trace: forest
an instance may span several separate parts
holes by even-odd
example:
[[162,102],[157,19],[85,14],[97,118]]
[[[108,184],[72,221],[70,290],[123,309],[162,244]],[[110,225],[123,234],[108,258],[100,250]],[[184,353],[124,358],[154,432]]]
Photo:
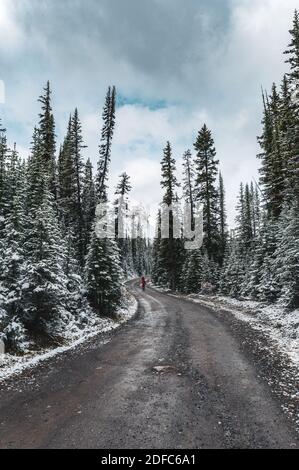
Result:
[[[200,292],[203,284],[209,282],[213,287],[213,292],[234,298],[259,300],[269,303],[278,302],[286,311],[299,308],[299,15],[296,10],[290,35],[290,43],[285,53],[285,60],[289,67],[280,84],[274,84],[269,92],[262,90],[263,113],[261,134],[258,138],[260,146],[260,181],[241,182],[237,208],[236,227],[231,231],[226,220],[225,183],[221,174],[212,132],[207,125],[203,124],[191,149],[183,153],[183,177],[177,175],[176,162],[170,141],[164,147],[161,164],[161,184],[164,194],[162,203],[189,203],[193,208],[198,201],[203,205],[204,228],[204,244],[199,250],[184,250],[184,238],[173,237],[173,214],[170,212],[170,238],[161,238],[161,210],[158,211],[156,237],[149,241],[138,218],[131,221],[129,230],[120,238],[115,217],[115,238],[98,238],[96,228],[96,208],[99,203],[108,202],[109,175],[114,131],[117,120],[115,87],[108,88],[103,109],[97,168],[93,169],[91,161],[84,158],[85,144],[79,114],[76,108],[70,117],[63,142],[59,145],[56,136],[49,81],[39,98],[40,112],[32,138],[30,156],[25,161],[20,158],[16,145],[9,149],[4,122],[0,127],[0,335],[8,350],[21,353],[58,340],[73,323],[83,330],[91,324],[96,316],[113,318],[124,300],[124,280],[131,276],[150,275],[154,285],[186,294]],[[129,213],[130,175],[122,173],[115,191],[115,201],[110,201],[116,216],[122,211]]]
[[[189,149],[184,155],[183,195],[183,199],[194,207],[196,201],[202,202],[204,219],[204,244],[200,250],[184,250],[183,240],[163,239],[159,235],[159,227],[161,223],[161,211],[157,217],[158,235],[153,244],[153,260],[152,277],[155,284],[186,293],[198,292],[202,283],[208,282],[212,284],[218,293],[234,298],[259,300],[271,303],[277,302],[287,309],[296,309],[299,305],[299,16],[297,10],[294,15],[290,44],[285,52],[290,71],[283,76],[280,86],[274,83],[270,92],[263,91],[262,96],[263,109],[262,131],[258,139],[261,151],[257,157],[260,162],[260,179],[258,183],[254,181],[241,182],[237,208],[236,227],[230,231],[226,222],[225,189],[211,131],[204,125],[200,131],[194,144],[194,159]],[[170,143],[165,147],[162,165],[162,185],[165,190],[164,202],[169,203],[176,201],[178,184],[176,173],[176,163],[172,155]]]

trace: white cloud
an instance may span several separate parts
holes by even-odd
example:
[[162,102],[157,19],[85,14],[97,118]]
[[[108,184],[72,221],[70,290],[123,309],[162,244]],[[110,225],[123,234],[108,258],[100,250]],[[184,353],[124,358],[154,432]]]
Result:
[[[298,6],[298,0],[231,0],[232,7],[231,26],[227,51],[227,63],[232,65],[239,66],[236,70],[236,78],[241,79],[247,77],[255,78],[256,88],[261,85],[268,86],[275,80],[280,80],[281,74],[285,72],[287,68],[284,63],[283,51],[286,49],[290,40],[289,31],[292,22],[293,12]],[[243,84],[248,87],[248,81]]]
[[[212,130],[217,151],[217,156],[221,163],[220,167],[224,177],[227,188],[227,201],[229,212],[229,222],[233,226],[237,194],[241,181],[249,181],[253,178],[257,178],[257,145],[255,135],[247,134],[247,128],[250,117],[246,109],[241,110],[231,115],[229,120],[224,116],[211,116],[204,110],[197,109],[193,110],[181,106],[171,106],[160,109],[151,109],[145,106],[132,104],[123,106],[117,110],[116,128],[112,150],[111,183],[111,193],[112,195],[120,173],[126,171],[131,177],[133,189],[132,197],[136,200],[154,207],[160,202],[162,193],[159,184],[161,178],[160,171],[160,162],[167,139],[172,143],[173,155],[177,159],[178,176],[181,171],[181,162],[184,151],[189,147],[194,154],[193,144],[197,133],[205,122]],[[83,127],[86,139],[90,145],[86,153],[96,165],[100,120],[98,114],[88,114],[83,119]]]
[[16,21],[14,7],[14,3],[10,0],[1,0],[0,5],[0,50],[2,54],[7,54],[11,53],[11,49],[13,49],[20,45],[23,37],[21,30],[18,25]]
[[158,200],[160,175],[159,166],[166,140],[170,140],[177,161],[188,147],[192,149],[196,133],[205,121],[212,130],[227,188],[227,198],[231,224],[233,220],[239,183],[257,176],[257,147],[256,137],[260,132],[261,107],[260,85],[270,87],[273,80],[279,81],[287,69],[282,53],[288,43],[293,11],[299,0],[193,0],[184,3],[179,0],[157,0],[149,4],[135,0],[104,0],[100,1],[60,0],[0,0],[0,13],[0,66],[6,86],[6,102],[1,111],[10,141],[14,140],[26,150],[30,143],[32,131],[37,119],[39,105],[36,101],[46,80],[50,79],[53,89],[53,103],[59,143],[65,131],[69,113],[77,106],[82,119],[85,140],[88,146],[85,153],[96,164],[101,123],[100,114],[107,85],[114,83],[122,96],[150,103],[165,102],[165,107],[157,109],[139,104],[121,106],[117,111],[117,126],[113,142],[111,174],[113,186],[122,171],[126,170],[132,177],[136,199]]

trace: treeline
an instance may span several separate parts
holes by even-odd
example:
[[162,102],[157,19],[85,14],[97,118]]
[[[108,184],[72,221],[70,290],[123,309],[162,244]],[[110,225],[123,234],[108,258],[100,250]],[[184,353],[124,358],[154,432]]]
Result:
[[[89,325],[96,315],[113,316],[122,301],[122,286],[125,275],[144,272],[148,267],[148,244],[143,235],[133,240],[130,233],[125,233],[124,239],[98,238],[96,230],[96,204],[108,201],[108,182],[112,140],[115,126],[115,113],[116,95],[114,87],[108,89],[102,114],[103,122],[99,145],[98,165],[94,175],[91,160],[84,158],[85,145],[82,134],[82,128],[77,108],[70,117],[64,141],[57,152],[54,115],[52,111],[50,86],[48,82],[40,99],[41,108],[38,124],[34,130],[29,158],[24,161],[19,157],[16,147],[9,149],[5,129],[0,125],[0,335],[5,342],[8,350],[24,350],[63,337],[64,332],[73,326],[81,329]],[[130,188],[128,175],[122,175],[116,193],[127,197]]]
[[[294,17],[290,44],[285,52],[290,70],[283,78],[280,87],[273,84],[270,96],[263,91],[263,131],[259,139],[261,152],[258,156],[261,163],[259,184],[253,183],[241,184],[235,230],[229,232],[226,224],[225,193],[223,180],[219,172],[215,149],[211,133],[205,125],[201,130],[194,145],[195,157],[188,150],[184,156],[183,200],[193,205],[198,201],[204,205],[204,242],[201,250],[184,251],[184,239],[174,240],[170,229],[170,240],[161,239],[160,222],[161,214],[158,215],[158,234],[154,243],[153,264],[153,280],[158,284],[186,293],[199,292],[203,283],[210,282],[219,293],[238,298],[247,298],[270,302],[278,302],[289,308],[297,308],[299,304],[299,16],[296,10]],[[178,185],[175,174],[175,160],[172,158],[170,144],[167,144],[162,162],[162,186],[165,190],[164,202],[174,202],[177,198],[176,192]]]
[[[176,175],[176,163],[173,157],[170,143],[168,142],[164,150],[164,155],[161,163],[162,171],[162,179],[161,184],[165,191],[162,209],[158,211],[157,224],[157,235],[153,244],[153,258],[152,279],[155,284],[175,290],[187,293],[198,292],[203,283],[212,283],[218,285],[220,277],[220,273],[226,253],[228,236],[226,220],[225,197],[223,179],[219,169],[219,162],[216,158],[216,152],[211,132],[205,124],[198,134],[194,147],[196,151],[195,158],[192,158],[191,151],[187,150],[183,157],[183,166],[184,170],[182,187],[183,193],[181,197],[178,196],[179,185]],[[195,229],[196,206],[199,201],[203,208],[203,218],[204,240],[202,248],[186,250],[184,236],[177,237],[175,225],[177,221],[182,222],[183,215],[180,210],[181,203],[189,203],[191,210],[191,228]],[[169,213],[169,237],[164,239],[161,232],[161,217],[168,218],[168,213],[163,213],[170,204],[174,207]]]

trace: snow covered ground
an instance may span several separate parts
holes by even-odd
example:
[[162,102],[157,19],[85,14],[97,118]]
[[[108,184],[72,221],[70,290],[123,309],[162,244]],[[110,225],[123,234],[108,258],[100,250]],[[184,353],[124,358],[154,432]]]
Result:
[[0,382],[16,374],[18,374],[28,368],[32,368],[41,362],[74,348],[100,334],[106,333],[116,329],[122,324],[132,318],[136,313],[138,304],[135,298],[130,293],[126,292],[123,305],[118,311],[116,320],[98,317],[83,330],[71,326],[64,337],[65,341],[65,345],[54,348],[32,351],[21,356],[9,354],[0,355]]

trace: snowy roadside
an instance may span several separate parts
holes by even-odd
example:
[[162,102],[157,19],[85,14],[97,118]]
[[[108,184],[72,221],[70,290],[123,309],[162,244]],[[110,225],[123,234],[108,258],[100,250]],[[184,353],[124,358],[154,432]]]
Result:
[[88,325],[85,329],[81,330],[77,329],[73,330],[70,328],[69,332],[65,337],[65,344],[62,346],[30,352],[21,356],[12,355],[8,353],[0,356],[0,383],[14,375],[21,374],[24,370],[33,368],[42,362],[73,349],[99,335],[111,332],[119,327],[124,323],[134,317],[137,311],[138,303],[134,296],[126,290],[126,292],[122,307],[118,308],[117,319],[113,320],[105,318],[96,318],[93,323]]

